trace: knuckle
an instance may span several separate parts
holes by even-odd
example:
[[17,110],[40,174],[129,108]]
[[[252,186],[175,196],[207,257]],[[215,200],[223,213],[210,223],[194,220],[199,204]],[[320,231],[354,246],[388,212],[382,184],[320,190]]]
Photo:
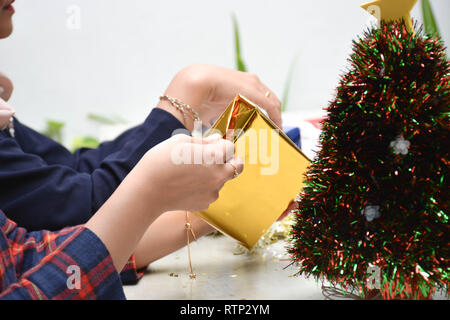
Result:
[[276,99],[275,101],[274,99],[273,105],[274,105],[276,109],[281,109],[282,102],[280,100]]
[[222,173],[221,175],[216,176],[213,180],[213,182],[211,186],[212,189],[216,189],[220,187],[223,184],[224,180]]
[[222,149],[218,149],[214,150],[213,154],[211,154],[211,156],[213,163],[211,164],[217,164],[221,162],[224,156],[224,153]]
[[244,168],[244,163],[240,162],[238,162],[238,164],[236,166],[238,172],[241,173],[243,172]]
[[257,75],[253,73],[249,73],[248,76],[251,84],[254,86],[259,83],[260,83],[260,79],[259,79],[258,75]]
[[177,134],[171,137],[171,139],[175,142],[184,142],[189,140],[189,137],[187,135],[183,134],[179,133],[181,134]]
[[225,144],[225,148],[226,152],[234,152],[235,148],[235,146],[233,142],[227,140],[227,142]]
[[210,201],[211,199],[210,203],[214,202],[215,201],[219,198],[219,193],[216,189],[215,191],[212,191],[210,195]]

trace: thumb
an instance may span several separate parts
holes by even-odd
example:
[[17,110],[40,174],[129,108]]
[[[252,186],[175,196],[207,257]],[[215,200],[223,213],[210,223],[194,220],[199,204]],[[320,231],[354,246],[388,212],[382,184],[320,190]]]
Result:
[[3,130],[7,125],[10,120],[10,119],[14,114],[15,113],[13,108],[8,105],[1,97],[0,100],[0,129]]
[[11,117],[14,113],[14,109],[4,100],[0,97],[0,112],[9,113],[11,113]]
[[222,138],[221,134],[217,133],[215,133],[203,139],[203,143],[214,143],[222,139]]

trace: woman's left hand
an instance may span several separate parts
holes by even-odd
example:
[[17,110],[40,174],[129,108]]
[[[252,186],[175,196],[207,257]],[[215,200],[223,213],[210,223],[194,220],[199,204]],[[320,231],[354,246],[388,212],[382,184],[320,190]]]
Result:
[[[281,128],[281,102],[276,96],[268,87],[264,85],[256,75],[249,73],[237,71],[217,66],[207,65],[192,65],[179,72],[173,79],[165,93],[167,95],[180,100],[188,104],[199,113],[200,117],[205,125],[209,125],[216,118],[222,113],[237,94],[241,94],[266,110],[270,118]],[[170,108],[167,101],[161,101],[159,106],[166,110]]]

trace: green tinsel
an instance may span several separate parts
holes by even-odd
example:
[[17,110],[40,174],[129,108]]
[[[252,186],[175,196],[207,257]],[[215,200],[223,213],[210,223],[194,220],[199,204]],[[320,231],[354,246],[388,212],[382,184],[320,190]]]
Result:
[[311,275],[322,280],[326,279],[336,286],[359,289],[362,295],[367,294],[367,281],[372,279],[368,270],[372,265],[380,269],[380,291],[384,298],[427,298],[438,288],[448,288],[450,271],[449,264],[449,174],[450,128],[449,124],[450,86],[450,71],[445,49],[440,39],[430,38],[420,30],[413,34],[409,33],[403,22],[387,24],[382,23],[381,27],[368,30],[363,37],[354,42],[348,72],[342,76],[335,98],[329,105],[320,140],[321,148],[308,170],[304,189],[300,195],[299,206],[290,238],[289,253],[299,268],[299,274]]

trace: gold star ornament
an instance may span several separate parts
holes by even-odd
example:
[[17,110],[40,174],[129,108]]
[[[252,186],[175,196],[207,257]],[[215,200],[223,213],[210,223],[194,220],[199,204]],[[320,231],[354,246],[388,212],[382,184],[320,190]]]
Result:
[[410,12],[413,8],[417,2],[417,0],[376,0],[363,4],[361,7],[377,18],[380,22],[382,21],[386,22],[386,23],[403,19],[408,29],[412,32],[414,32],[411,20]]

